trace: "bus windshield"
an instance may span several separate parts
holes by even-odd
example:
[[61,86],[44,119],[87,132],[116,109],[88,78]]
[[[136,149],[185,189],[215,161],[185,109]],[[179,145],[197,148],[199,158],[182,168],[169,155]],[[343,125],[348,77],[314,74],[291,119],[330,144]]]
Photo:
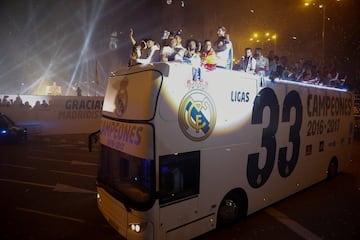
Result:
[[127,154],[104,145],[102,145],[101,152],[101,159],[97,182],[116,194],[114,194],[117,199],[120,195],[121,200],[128,204],[132,205],[132,203],[136,205],[149,203],[151,200],[151,192],[155,189],[154,184],[154,164],[152,159],[144,159],[133,156]]

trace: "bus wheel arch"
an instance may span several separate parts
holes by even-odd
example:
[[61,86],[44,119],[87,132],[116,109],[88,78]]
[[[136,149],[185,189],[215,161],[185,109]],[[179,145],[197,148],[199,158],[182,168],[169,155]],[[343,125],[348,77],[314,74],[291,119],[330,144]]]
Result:
[[338,161],[336,157],[335,156],[330,160],[329,165],[327,171],[327,178],[330,179],[331,179],[335,178],[338,172]]
[[225,195],[220,204],[218,209],[217,218],[217,227],[222,227],[227,226],[234,223],[240,219],[244,218],[247,216],[248,204],[248,200],[246,192],[242,189],[241,188],[237,188],[230,191]]

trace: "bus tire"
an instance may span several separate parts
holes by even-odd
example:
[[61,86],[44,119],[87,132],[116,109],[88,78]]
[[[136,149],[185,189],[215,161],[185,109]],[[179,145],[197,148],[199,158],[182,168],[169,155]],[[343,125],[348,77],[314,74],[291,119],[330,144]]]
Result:
[[247,199],[246,195],[244,191],[240,189],[241,190],[234,190],[228,193],[222,200],[218,210],[217,219],[217,227],[219,228],[230,225],[234,223],[240,219],[245,217],[247,213]]
[[327,172],[327,177],[328,179],[332,179],[335,178],[338,172],[338,163],[336,158],[335,157],[330,161]]

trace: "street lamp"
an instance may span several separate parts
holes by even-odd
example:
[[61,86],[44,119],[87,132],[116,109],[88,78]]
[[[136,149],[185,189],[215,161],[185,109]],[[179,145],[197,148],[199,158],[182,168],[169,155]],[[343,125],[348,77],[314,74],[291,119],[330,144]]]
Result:
[[[308,8],[311,4],[312,5],[321,9],[322,13],[322,28],[321,35],[322,45],[322,49],[321,64],[324,64],[325,60],[325,44],[326,19],[327,19],[326,14],[326,5],[323,3],[317,3],[311,0],[305,0],[304,6]],[[340,2],[342,0],[336,0],[336,2]]]
[[268,32],[262,33],[257,32],[253,33],[249,39],[251,43],[252,42],[261,43],[261,48],[264,48],[264,43],[267,42],[274,41],[274,50],[276,53],[276,47],[277,34],[275,33]]
[[271,37],[274,42],[274,52],[277,53],[277,34],[273,34]]
[[325,22],[326,18],[326,5],[322,4],[321,5],[320,3],[319,8],[322,9],[322,36],[321,34],[322,38],[322,64],[324,64],[325,60],[325,35],[326,25],[325,27],[326,20]]

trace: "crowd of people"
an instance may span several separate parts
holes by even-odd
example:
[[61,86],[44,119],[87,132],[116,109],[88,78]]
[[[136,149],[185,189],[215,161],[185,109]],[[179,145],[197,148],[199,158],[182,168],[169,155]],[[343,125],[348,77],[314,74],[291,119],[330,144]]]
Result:
[[2,99],[0,97],[0,107],[19,107],[27,109],[43,109],[48,107],[50,105],[43,99],[42,101],[38,100],[36,101],[34,106],[30,106],[32,105],[27,101],[23,102],[23,101],[20,96],[16,96],[15,101],[14,99],[10,99],[8,95],[4,95]]
[[214,43],[208,39],[202,42],[192,39],[188,39],[184,47],[182,39],[182,30],[171,32],[165,30],[160,42],[159,44],[153,39],[144,39],[139,42],[135,41],[134,33],[131,28],[129,36],[133,47],[129,59],[129,67],[138,64],[147,64],[153,62],[183,61],[195,65],[203,66],[205,69],[212,70],[217,67],[220,68],[232,69],[233,48],[229,36],[226,32],[226,28],[222,26],[219,27],[217,32],[218,38]]
[[312,61],[306,61],[303,59],[291,64],[286,56],[280,56],[275,55],[274,51],[270,51],[268,56],[264,56],[262,48],[255,48],[253,54],[253,49],[249,48],[245,48],[244,54],[234,65],[233,56],[233,47],[229,35],[224,26],[220,26],[217,30],[217,38],[214,42],[208,39],[202,42],[195,39],[188,39],[183,46],[182,35],[182,30],[173,32],[165,31],[159,43],[152,38],[142,39],[139,43],[134,36],[134,31],[130,29],[129,37],[132,45],[128,66],[133,66],[139,64],[148,64],[152,62],[162,62],[175,61],[188,63],[192,64],[195,68],[202,67],[208,70],[213,70],[217,68],[221,68],[246,72],[259,75],[263,77],[267,77],[273,81],[276,79],[288,80],[337,87],[342,87],[346,81],[346,77],[340,78],[338,73],[331,69],[321,69]]

